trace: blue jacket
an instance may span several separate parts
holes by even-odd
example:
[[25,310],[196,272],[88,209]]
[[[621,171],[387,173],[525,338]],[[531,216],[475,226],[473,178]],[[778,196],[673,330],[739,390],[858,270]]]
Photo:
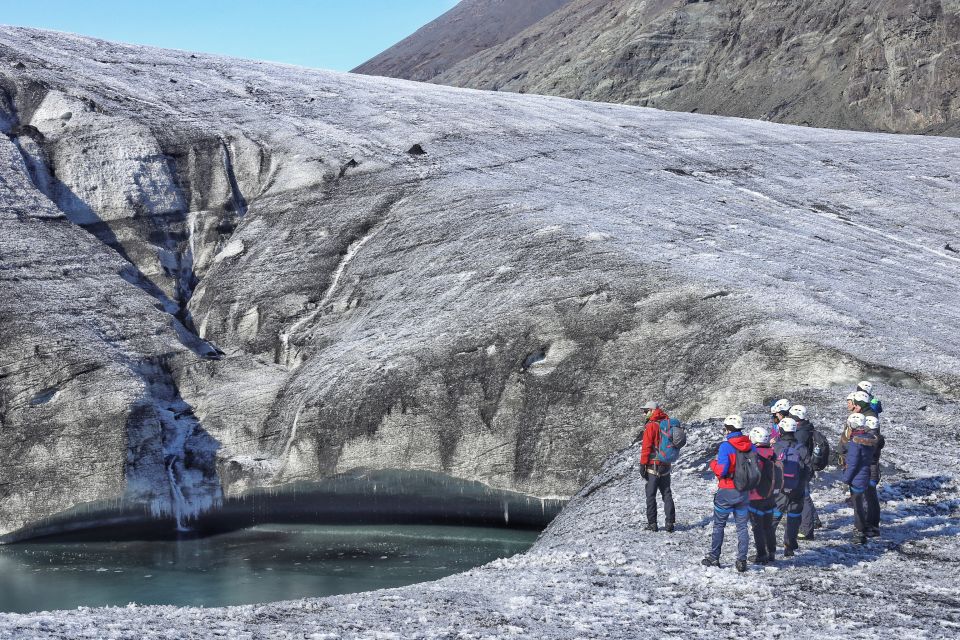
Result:
[[862,430],[852,432],[847,448],[845,462],[846,466],[843,476],[843,482],[849,485],[856,492],[864,491],[868,486],[870,478],[870,468],[873,463],[877,444],[877,437],[869,432]]
[[[784,493],[790,493],[803,490],[806,482],[810,479],[811,472],[810,463],[810,454],[808,448],[799,442],[796,432],[781,432],[781,438],[774,444],[774,448],[777,458],[782,460],[782,457],[788,449],[794,449],[796,454],[799,458],[800,464],[800,468],[797,470],[799,474],[798,485],[792,489],[784,489]],[[785,474],[790,472],[785,468]]]
[[737,452],[747,452],[755,449],[748,437],[743,435],[739,430],[728,434],[725,440],[720,444],[716,459],[710,462],[710,467],[718,479],[718,488],[723,489],[735,489],[734,478]]

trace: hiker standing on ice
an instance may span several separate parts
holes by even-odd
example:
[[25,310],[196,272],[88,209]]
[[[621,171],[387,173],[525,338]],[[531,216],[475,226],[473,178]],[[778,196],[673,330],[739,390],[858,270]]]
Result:
[[770,442],[770,429],[764,426],[757,426],[750,430],[749,437],[756,450],[760,469],[760,480],[756,488],[750,491],[750,518],[757,552],[751,561],[758,564],[767,564],[775,561],[776,547],[776,533],[774,523],[774,512],[776,498],[782,488],[783,475]]
[[783,398],[776,401],[770,408],[771,417],[770,438],[771,444],[775,444],[780,437],[779,424],[781,420],[789,416],[790,403],[788,399]]
[[787,417],[780,421],[781,439],[774,445],[777,458],[783,466],[784,483],[782,491],[778,498],[777,507],[774,514],[777,525],[785,514],[787,518],[784,536],[784,557],[791,557],[799,546],[797,540],[802,516],[803,504],[807,489],[807,483],[809,479],[809,452],[797,439],[797,423],[793,418]]
[[677,420],[670,418],[661,408],[658,403],[650,401],[643,406],[647,421],[644,430],[640,458],[640,473],[645,482],[647,530],[658,531],[657,517],[658,513],[656,494],[660,492],[664,505],[664,524],[667,532],[673,532],[675,524],[675,508],[671,487],[671,475],[672,465],[678,458],[680,449],[685,441],[685,435]]
[[[724,535],[724,529],[730,514],[734,514],[738,540],[736,568],[741,572],[746,571],[749,546],[749,490],[756,487],[760,474],[756,456],[756,450],[748,437],[742,434],[742,418],[738,415],[730,415],[724,421],[726,438],[720,445],[716,459],[710,462],[710,467],[718,479],[718,488],[714,497],[714,519],[711,550],[700,563],[705,566],[718,566]],[[742,488],[738,488],[737,481],[746,475],[751,477],[745,481],[741,480]]]
[[881,412],[883,411],[882,404],[879,398],[873,394],[873,383],[869,381],[862,381],[858,383],[857,391],[867,394],[868,407],[868,411],[862,411],[868,416],[872,413],[878,417]]
[[877,441],[874,450],[870,466],[869,481],[865,492],[866,506],[866,516],[867,526],[865,532],[866,537],[876,537],[880,535],[880,508],[878,492],[878,484],[880,480],[880,455],[885,443],[885,439],[879,430],[879,419],[871,416],[864,419],[864,425],[869,432],[875,436]]
[[[845,422],[842,430],[837,449],[837,465],[840,470],[845,469],[845,457],[848,443],[850,438],[851,430],[849,423]],[[849,393],[846,399],[847,409],[850,414],[859,413],[860,409],[856,401],[857,395],[857,391]]]
[[855,530],[853,538],[855,542],[862,544],[866,543],[867,517],[866,492],[870,485],[870,468],[873,462],[878,441],[876,436],[865,428],[865,417],[859,413],[849,415],[848,422],[852,430],[846,453],[846,467],[843,474],[843,482],[849,485],[854,509],[854,520]]
[[[854,414],[859,414],[865,417],[878,417],[882,407],[879,400],[870,394],[873,387],[872,383],[868,381],[860,381],[857,390],[847,396],[848,409]],[[842,469],[846,466],[845,458],[852,429],[850,425],[846,424],[838,446],[838,467]]]
[[854,401],[855,407],[854,412],[864,415],[864,417],[871,416],[877,417],[878,413],[874,407],[873,400],[869,393],[862,390],[859,390],[854,393]]
[[816,471],[825,468],[829,452],[829,446],[825,438],[818,432],[807,418],[807,408],[802,405],[793,405],[789,411],[789,416],[797,422],[796,439],[810,454],[809,474],[806,480],[800,527],[797,539],[808,540],[814,540],[814,529],[821,526],[811,494],[811,486]]

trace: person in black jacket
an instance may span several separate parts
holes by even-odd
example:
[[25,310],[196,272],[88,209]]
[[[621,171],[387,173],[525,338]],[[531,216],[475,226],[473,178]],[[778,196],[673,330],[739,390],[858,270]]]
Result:
[[[819,521],[815,505],[812,499],[810,486],[815,475],[812,465],[808,465],[809,474],[805,483],[803,505],[800,527],[797,538],[801,540],[815,540],[814,530],[818,525]],[[813,437],[814,433],[814,427],[807,417],[806,407],[802,405],[793,405],[789,411],[790,417],[797,421],[796,439],[808,452],[812,452],[814,447]]]
[[810,457],[808,449],[799,443],[796,435],[797,425],[795,419],[788,417],[780,421],[781,436],[774,448],[777,458],[783,466],[784,483],[782,492],[778,497],[774,515],[776,525],[786,514],[786,521],[784,537],[784,557],[791,557],[798,547],[797,536],[799,530],[807,481],[809,480]]
[[879,432],[879,421],[877,417],[870,416],[865,419],[865,426],[870,433],[876,436],[877,442],[873,451],[873,457],[870,465],[869,482],[865,492],[866,504],[866,523],[865,536],[870,537],[876,537],[880,535],[880,506],[878,494],[878,484],[880,480],[880,455],[885,442],[883,435]]

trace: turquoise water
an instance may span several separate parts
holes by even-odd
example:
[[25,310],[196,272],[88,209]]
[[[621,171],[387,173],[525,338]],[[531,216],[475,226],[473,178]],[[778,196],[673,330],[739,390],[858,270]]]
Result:
[[400,586],[436,579],[527,550],[535,540],[538,532],[503,529],[444,526],[356,526],[264,525],[211,537],[170,541],[80,542],[39,542],[0,546],[0,612],[23,612],[107,605],[122,606],[130,603],[212,607],[351,593]]

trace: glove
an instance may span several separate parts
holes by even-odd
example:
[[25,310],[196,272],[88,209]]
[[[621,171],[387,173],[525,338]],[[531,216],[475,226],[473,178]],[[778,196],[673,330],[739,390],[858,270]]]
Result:
[[640,473],[641,477],[645,480],[647,480],[649,476],[649,471],[647,467],[647,465],[641,465]]

